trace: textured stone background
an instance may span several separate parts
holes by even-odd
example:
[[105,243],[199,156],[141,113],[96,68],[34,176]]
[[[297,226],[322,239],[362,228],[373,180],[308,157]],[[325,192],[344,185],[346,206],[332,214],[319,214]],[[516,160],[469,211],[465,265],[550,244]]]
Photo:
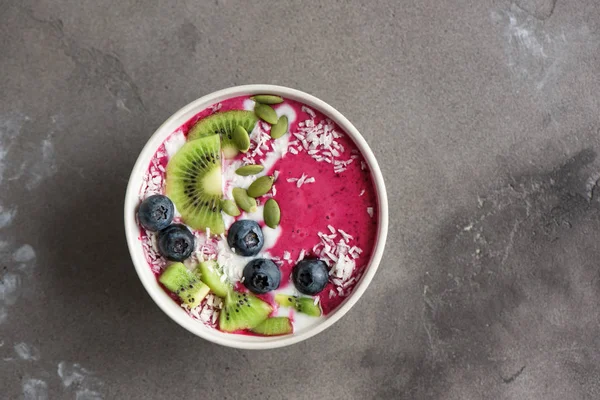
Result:
[[[599,270],[600,193],[596,188],[599,175],[600,9],[596,0],[553,0],[281,1],[0,0],[0,399],[155,399],[174,398],[240,399],[600,399]],[[298,88],[324,99],[345,114],[365,136],[379,160],[388,186],[391,211],[388,244],[381,268],[362,300],[331,329],[304,343],[275,351],[253,352],[223,348],[198,339],[169,320],[153,303],[138,281],[127,252],[122,224],[122,205],[128,176],[138,153],[149,136],[174,110],[216,89],[247,83],[272,83]]]

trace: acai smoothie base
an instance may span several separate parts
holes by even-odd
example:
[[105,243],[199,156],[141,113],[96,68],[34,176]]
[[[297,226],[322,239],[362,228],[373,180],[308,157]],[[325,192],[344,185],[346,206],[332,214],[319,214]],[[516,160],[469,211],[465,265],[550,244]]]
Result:
[[327,116],[297,101],[268,95],[234,97],[210,106],[196,115],[172,133],[156,151],[147,170],[139,193],[140,205],[137,214],[141,233],[139,237],[148,265],[165,291],[195,320],[212,328],[234,334],[269,336],[299,332],[317,323],[335,310],[354,289],[370,261],[377,234],[377,196],[368,166],[354,142]]

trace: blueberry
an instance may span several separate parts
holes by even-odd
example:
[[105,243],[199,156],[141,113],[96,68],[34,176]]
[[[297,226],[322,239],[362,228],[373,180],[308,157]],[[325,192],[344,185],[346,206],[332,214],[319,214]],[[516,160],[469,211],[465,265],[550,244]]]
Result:
[[243,284],[247,289],[256,294],[263,294],[276,289],[279,287],[281,277],[281,273],[277,265],[273,261],[266,259],[254,259],[245,266],[243,273]]
[[260,251],[264,243],[264,238],[263,233],[258,223],[252,220],[239,220],[232,224],[228,231],[227,240],[229,247],[237,254],[243,256],[254,256]]
[[162,195],[152,195],[145,199],[140,205],[138,209],[138,220],[143,227],[150,231],[159,231],[170,225],[173,219],[174,213],[174,206],[170,199]]
[[186,226],[179,224],[173,224],[160,231],[158,235],[158,245],[159,251],[163,256],[172,261],[182,261],[188,258],[194,249],[195,240],[193,235]]
[[292,272],[292,279],[297,290],[302,293],[308,295],[314,295],[322,291],[328,283],[328,269],[326,264],[324,261],[316,259],[304,259],[295,265]]

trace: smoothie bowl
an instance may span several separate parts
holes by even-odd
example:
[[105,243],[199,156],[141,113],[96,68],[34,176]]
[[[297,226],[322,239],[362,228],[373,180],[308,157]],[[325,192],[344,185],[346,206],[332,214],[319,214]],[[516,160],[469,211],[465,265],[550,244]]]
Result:
[[178,111],[158,129],[141,152],[130,178],[125,201],[125,227],[129,249],[137,272],[145,288],[162,310],[179,324],[200,337],[222,345],[250,349],[262,349],[286,346],[306,339],[324,330],[344,315],[358,300],[374,276],[384,250],[388,221],[387,200],[383,178],[371,150],[354,126],[335,109],[315,97],[293,89],[269,85],[247,85],[219,91],[197,100]]

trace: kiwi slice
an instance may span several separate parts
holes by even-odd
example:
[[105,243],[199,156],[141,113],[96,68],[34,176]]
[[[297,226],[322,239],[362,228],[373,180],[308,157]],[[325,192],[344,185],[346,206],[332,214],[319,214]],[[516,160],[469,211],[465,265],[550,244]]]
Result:
[[176,293],[184,303],[190,306],[190,308],[194,308],[198,306],[210,291],[210,288],[199,280],[192,272],[187,269],[183,263],[175,263],[168,266],[159,278],[159,282],[172,292]]
[[290,295],[282,294],[275,295],[275,300],[280,306],[285,307],[293,307],[297,311],[305,314],[311,316],[321,316],[321,310],[318,304],[314,304],[314,299],[309,297],[299,297]]
[[249,133],[253,130],[258,118],[252,111],[240,110],[229,110],[231,111],[218,112],[198,121],[190,130],[188,134],[188,140],[195,140],[200,138],[217,134],[221,137],[222,145],[221,145],[224,156],[229,159],[235,157],[239,151],[234,139],[234,130],[239,126],[243,127],[245,131]]
[[286,317],[273,317],[269,318],[251,330],[251,331],[255,333],[267,336],[272,336],[288,334],[293,332],[293,327],[290,319]]
[[227,280],[222,280],[223,273],[217,263],[211,259],[200,263],[195,272],[200,276],[200,280],[205,283],[216,296],[225,298],[230,290],[233,290]]
[[184,222],[193,229],[200,230],[209,229],[212,234],[220,234],[224,232],[225,228],[221,213],[222,184],[220,146],[220,142],[218,134],[187,142],[168,163],[166,173],[166,194],[172,201],[181,215]]
[[253,329],[267,319],[270,313],[273,311],[271,306],[259,298],[249,293],[241,293],[233,290],[229,290],[224,300],[224,305],[219,315],[219,329],[225,332],[234,332],[240,330]]

